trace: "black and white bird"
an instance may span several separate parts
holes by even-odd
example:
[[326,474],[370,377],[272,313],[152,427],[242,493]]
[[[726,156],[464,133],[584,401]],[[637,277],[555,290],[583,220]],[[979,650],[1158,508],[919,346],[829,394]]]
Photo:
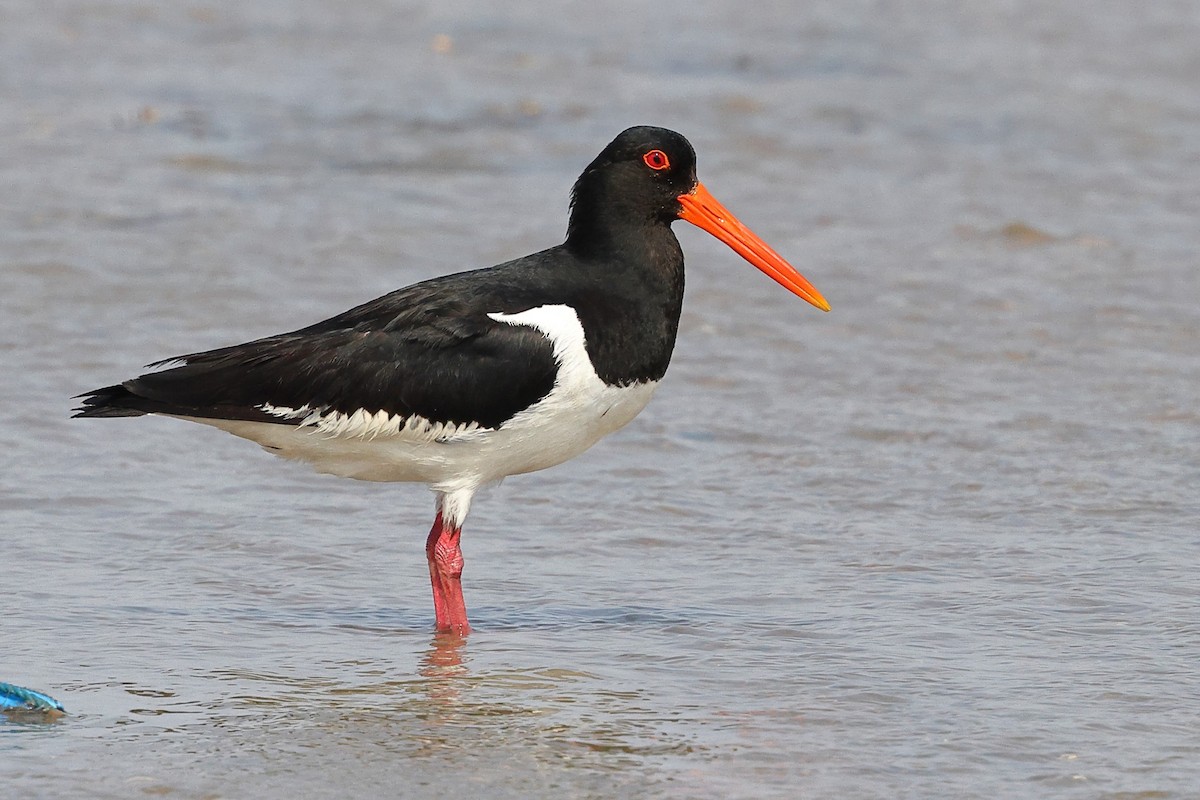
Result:
[[695,152],[683,135],[661,128],[636,126],[621,133],[588,165],[574,186],[565,243],[494,267],[434,278],[391,293],[300,330],[158,362],[140,377],[85,393],[76,417],[116,417],[158,414],[206,424],[257,443],[278,456],[307,462],[318,471],[362,480],[427,483],[437,495],[437,514],[426,545],[438,630],[465,633],[470,630],[461,588],[460,532],[476,490],[482,485],[565,462],[629,422],[645,407],[668,366],[677,333],[684,290],[684,258],[670,224],[682,218],[718,237],[753,265],[810,304],[827,311],[828,303],[807,280],[724,208],[697,180]]

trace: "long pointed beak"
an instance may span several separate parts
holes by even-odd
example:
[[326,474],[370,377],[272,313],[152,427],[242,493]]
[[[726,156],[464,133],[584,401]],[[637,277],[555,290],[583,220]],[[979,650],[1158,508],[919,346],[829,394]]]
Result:
[[690,193],[677,196],[682,208],[679,218],[698,226],[725,243],[746,260],[793,293],[823,311],[830,311],[829,304],[815,287],[784,259],[719,203],[702,184],[698,183]]

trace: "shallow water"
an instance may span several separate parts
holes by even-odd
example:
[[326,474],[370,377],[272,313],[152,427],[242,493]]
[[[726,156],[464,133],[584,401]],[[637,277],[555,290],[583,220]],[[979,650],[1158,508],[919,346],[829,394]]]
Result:
[[[0,7],[0,270],[1,532],[6,558],[0,677],[54,694],[71,713],[53,725],[0,721],[2,780],[14,797],[603,797],[1194,797],[1200,782],[1200,615],[1199,194],[1196,4],[994,3],[629,4],[573,10],[533,2],[479,16],[464,4],[270,3],[247,4],[6,3]],[[419,278],[507,259],[561,240],[570,182],[613,134],[639,122],[671,126],[693,139],[706,185],[816,283],[835,309],[824,316],[779,289],[703,234],[677,226],[690,262],[681,344],[659,396],[628,428],[569,465],[509,481],[478,498],[464,536],[470,641],[434,636],[422,547],[433,499],[418,487],[365,485],[314,475],[215,431],[166,420],[67,421],[71,395],[125,377],[155,359],[297,327]]]

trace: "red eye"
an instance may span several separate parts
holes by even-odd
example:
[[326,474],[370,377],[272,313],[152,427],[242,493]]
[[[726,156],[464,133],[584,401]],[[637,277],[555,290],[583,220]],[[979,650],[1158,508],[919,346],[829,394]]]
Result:
[[644,163],[653,170],[659,171],[667,169],[671,166],[668,157],[663,151],[655,149],[644,154],[643,159]]

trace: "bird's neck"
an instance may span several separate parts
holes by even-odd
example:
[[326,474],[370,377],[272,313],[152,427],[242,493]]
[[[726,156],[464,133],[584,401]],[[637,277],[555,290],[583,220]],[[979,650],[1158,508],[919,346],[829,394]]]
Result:
[[580,268],[590,275],[586,293],[575,305],[588,334],[587,347],[597,373],[606,383],[619,385],[660,379],[667,368],[678,328],[684,288],[683,253],[669,225],[658,220],[606,219],[576,206],[564,248],[575,257]]
[[599,208],[591,208],[592,203],[578,202],[572,209],[565,245],[566,249],[582,260],[607,262],[610,267],[622,264],[641,270],[651,269],[664,275],[682,270],[682,251],[668,221],[642,215],[621,213],[619,200],[598,203]]

